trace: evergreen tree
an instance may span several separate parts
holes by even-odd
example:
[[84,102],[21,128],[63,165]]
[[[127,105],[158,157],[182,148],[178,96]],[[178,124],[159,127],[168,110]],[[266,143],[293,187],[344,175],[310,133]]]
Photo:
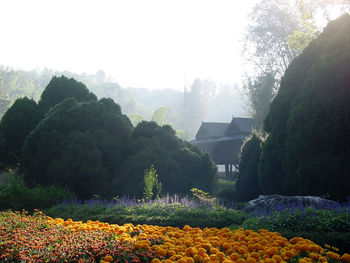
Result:
[[348,192],[350,165],[348,161],[350,156],[350,142],[349,138],[350,126],[350,100],[348,87],[350,86],[350,73],[348,65],[350,61],[350,16],[347,14],[334,21],[330,22],[318,39],[313,41],[289,66],[282,80],[280,89],[271,106],[271,110],[265,122],[265,127],[270,136],[263,145],[260,172],[263,190],[267,193],[273,193],[310,194],[329,197],[335,199],[342,200],[346,199]]
[[161,127],[154,122],[144,122],[138,124],[132,133],[132,138],[128,153],[128,157],[121,167],[121,173],[117,174],[113,179],[112,187],[118,196],[125,195],[142,197],[144,186],[144,171],[153,165],[157,171],[159,181],[162,185],[162,193],[176,194],[181,193],[190,194],[190,188],[198,188],[211,193],[216,183],[216,167],[214,163],[207,154],[203,154],[194,146],[177,138],[174,131],[171,127],[166,125]]
[[49,109],[62,101],[66,98],[75,98],[78,102],[89,101],[97,101],[97,97],[93,93],[89,92],[89,91],[83,83],[79,82],[72,78],[69,79],[62,75],[61,77],[54,76],[46,87],[42,94],[41,93],[41,98],[39,102],[39,106],[44,114],[49,110]]
[[3,169],[12,168],[16,168],[20,167],[21,163],[21,157],[22,147],[25,139],[30,132],[35,128],[37,124],[40,120],[41,116],[38,106],[36,102],[26,97],[15,100],[17,101],[7,110],[0,123],[0,162]]
[[118,173],[119,168],[123,160],[126,149],[129,143],[131,129],[132,125],[126,116],[122,115],[119,106],[110,99],[103,99],[97,102],[78,102],[72,98],[68,98],[55,106],[50,110],[26,139],[23,152],[25,175],[25,180],[31,185],[36,184],[47,185],[56,184],[65,186],[76,193],[81,198],[91,197],[94,193],[110,198],[110,183],[114,174]]

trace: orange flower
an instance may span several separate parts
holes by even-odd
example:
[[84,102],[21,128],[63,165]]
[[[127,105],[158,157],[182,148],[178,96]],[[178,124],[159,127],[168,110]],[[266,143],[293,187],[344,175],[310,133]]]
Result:
[[327,257],[331,258],[331,259],[339,261],[340,259],[340,255],[336,253],[332,252],[328,252],[326,253]]
[[196,254],[197,252],[195,248],[194,247],[190,247],[186,249],[185,254],[190,257]]
[[193,258],[189,257],[187,257],[185,261],[185,263],[194,263],[194,262]]
[[213,261],[218,261],[219,259],[219,257],[215,254],[211,254],[210,256],[210,260]]
[[236,253],[232,253],[230,256],[230,258],[234,261],[238,260],[241,256],[237,253],[235,252]]
[[292,258],[296,255],[291,251],[288,251],[284,254],[287,256],[285,257]]
[[248,257],[247,259],[247,263],[256,263],[256,259],[253,257]]
[[206,255],[206,250],[205,249],[201,247],[201,248],[198,249],[197,253],[202,256],[204,256],[205,253]]
[[350,254],[347,253],[343,254],[343,256],[341,258],[342,261],[347,262],[349,263],[350,261]]
[[277,263],[277,261],[275,259],[271,258],[266,258],[265,261],[265,263]]
[[103,260],[107,262],[112,262],[113,261],[113,257],[110,255],[106,255]]
[[243,255],[247,252],[246,251],[244,247],[240,247],[237,252],[241,254],[242,255]]
[[215,247],[219,246],[219,242],[217,240],[213,240],[215,241],[212,241],[212,245]]
[[215,254],[219,252],[217,248],[211,248],[210,250],[210,254]]
[[197,254],[193,256],[195,262],[202,262],[204,258],[203,257],[202,255]]
[[259,253],[255,252],[252,252],[251,255],[251,257],[256,258],[254,259],[259,260],[260,258],[260,257]]
[[319,252],[321,249],[321,247],[317,245],[311,245],[310,247],[310,251],[317,252]]
[[232,248],[231,244],[229,243],[224,243],[223,246],[224,249],[227,250]]
[[271,256],[279,254],[278,253],[278,248],[276,247],[272,247],[268,249],[264,252],[267,254]]
[[273,255],[272,258],[276,260],[278,263],[282,261],[282,260],[281,256],[277,255]]
[[319,254],[312,252],[308,254],[310,255],[309,256],[310,258],[318,260],[320,256]]
[[192,229],[189,225],[185,225],[183,228],[184,231],[190,231]]
[[216,255],[220,258],[221,261],[225,256],[226,255],[222,252],[218,252]]
[[324,257],[319,257],[318,262],[327,262],[327,259]]

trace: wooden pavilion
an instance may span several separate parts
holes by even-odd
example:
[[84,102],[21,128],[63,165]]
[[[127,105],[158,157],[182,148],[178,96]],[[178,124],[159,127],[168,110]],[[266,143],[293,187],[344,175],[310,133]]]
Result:
[[225,172],[227,177],[233,177],[233,167],[238,171],[239,157],[242,144],[246,137],[250,135],[252,130],[252,118],[233,118],[231,123],[203,122],[202,123],[195,137],[195,140],[191,141],[191,144],[195,145],[203,152],[207,152],[212,158],[217,165],[225,165]]

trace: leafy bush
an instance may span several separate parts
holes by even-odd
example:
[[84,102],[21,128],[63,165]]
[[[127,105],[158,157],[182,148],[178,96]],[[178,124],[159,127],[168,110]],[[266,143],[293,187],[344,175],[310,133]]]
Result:
[[16,174],[10,174],[6,182],[1,184],[0,185],[0,210],[10,209],[17,210],[25,209],[31,211],[37,209],[47,208],[56,204],[64,199],[73,199],[74,195],[70,192],[58,186],[53,185],[49,186],[41,186],[39,185],[33,188],[29,188],[24,184],[21,176]]
[[215,197],[219,199],[221,203],[231,203],[235,200],[237,199],[237,195],[235,185],[236,184],[235,181],[232,181],[223,179],[219,179],[215,190]]
[[160,194],[162,184],[159,182],[157,172],[153,166],[152,164],[150,169],[145,171],[144,178],[145,187],[144,188],[144,198],[147,200],[151,199],[153,196],[155,191],[156,195],[156,198],[158,198]]
[[350,247],[350,217],[348,209],[340,209],[331,211],[329,210],[320,210],[310,207],[303,209],[287,209],[279,213],[276,211],[268,216],[251,217],[243,222],[242,227],[249,229],[256,230],[263,228],[271,231],[278,232],[287,238],[291,238],[295,236],[301,236],[310,239],[315,242],[322,245],[325,244],[332,244],[345,252],[346,249]]

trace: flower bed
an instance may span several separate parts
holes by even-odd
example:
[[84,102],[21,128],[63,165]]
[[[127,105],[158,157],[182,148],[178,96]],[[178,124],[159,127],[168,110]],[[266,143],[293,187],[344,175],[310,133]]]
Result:
[[239,262],[328,262],[350,262],[350,254],[339,255],[329,248],[325,249],[309,240],[298,237],[293,238],[289,241],[278,233],[265,230],[254,231],[241,229],[233,231],[227,228],[218,229],[214,228],[193,228],[188,225],[182,228],[126,224],[122,226],[94,221],[88,221],[84,223],[80,221],[66,220],[59,218],[54,219],[37,212],[32,216],[25,213],[7,211],[0,213],[0,262],[149,262],[156,263],[163,262],[167,263],[174,262],[182,263],[203,262],[216,262],[220,263]]

